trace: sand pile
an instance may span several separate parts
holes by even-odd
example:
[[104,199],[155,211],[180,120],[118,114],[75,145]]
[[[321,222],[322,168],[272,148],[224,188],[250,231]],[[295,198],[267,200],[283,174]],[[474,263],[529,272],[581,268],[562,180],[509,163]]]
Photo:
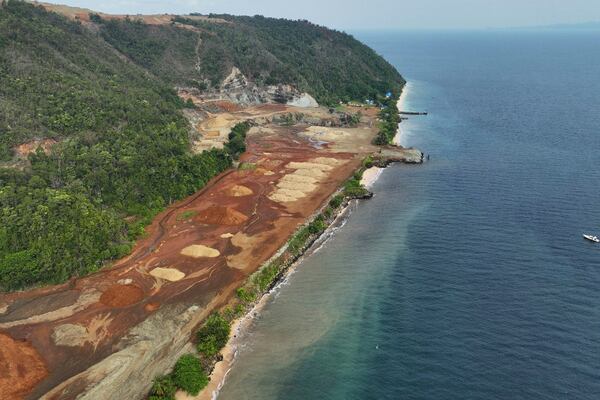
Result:
[[111,307],[125,307],[136,303],[142,300],[144,296],[143,290],[137,286],[129,284],[130,285],[117,285],[110,286],[100,297],[100,302],[105,305]]
[[185,277],[184,273],[174,268],[162,268],[158,267],[150,271],[150,275],[154,276],[154,277],[172,282],[179,281]]
[[218,250],[202,245],[192,245],[183,249],[180,254],[191,257],[196,258],[213,258],[217,257],[221,254]]
[[239,225],[247,221],[248,217],[240,212],[230,207],[217,206],[213,206],[198,213],[195,219],[198,222],[206,224],[232,226]]
[[253,191],[249,188],[245,186],[240,185],[236,185],[232,187],[228,189],[227,188],[226,194],[233,197],[241,197],[248,196],[253,194]]
[[340,161],[334,158],[319,157],[305,162],[290,162],[286,167],[290,169],[294,169],[294,172],[285,175],[280,179],[276,185],[276,189],[269,195],[270,199],[277,202],[292,202],[305,197],[317,190],[319,181],[327,176]]

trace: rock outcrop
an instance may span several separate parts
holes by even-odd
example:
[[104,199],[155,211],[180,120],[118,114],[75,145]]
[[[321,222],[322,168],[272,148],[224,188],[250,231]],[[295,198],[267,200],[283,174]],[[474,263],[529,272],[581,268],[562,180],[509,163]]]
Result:
[[307,93],[303,93],[299,98],[295,98],[287,102],[288,105],[305,108],[315,108],[319,107],[319,105],[315,99],[310,95]]
[[383,167],[395,162],[400,162],[410,164],[419,164],[423,162],[424,155],[423,152],[415,148],[404,148],[400,146],[388,145],[389,146],[382,147],[380,152],[376,156],[376,160],[375,165]]
[[247,106],[266,103],[273,103],[284,104],[304,108],[315,108],[319,106],[317,102],[310,94],[302,92],[290,85],[286,85],[282,84],[278,85],[260,86],[248,79],[237,67],[233,67],[231,72],[223,81],[219,87],[203,91],[192,88],[181,88],[179,89],[205,101],[221,100],[233,102],[242,106]]

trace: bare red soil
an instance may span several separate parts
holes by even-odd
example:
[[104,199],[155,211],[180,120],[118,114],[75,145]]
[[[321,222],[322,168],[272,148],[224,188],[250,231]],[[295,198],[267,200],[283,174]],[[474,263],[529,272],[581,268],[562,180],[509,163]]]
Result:
[[110,287],[101,294],[100,301],[101,303],[109,307],[124,307],[140,302],[144,297],[144,293],[142,289],[134,285],[122,285],[118,284]]
[[[241,284],[279,249],[296,229],[325,202],[358,166],[363,154],[330,152],[327,146],[316,148],[309,140],[295,134],[297,129],[272,126],[266,132],[250,134],[242,161],[255,163],[257,168],[252,170],[229,170],[216,177],[203,189],[163,211],[147,229],[147,236],[138,242],[130,255],[97,273],[62,285],[0,295],[0,399],[36,399],[114,353],[128,332],[166,304],[214,304],[215,295],[223,305]],[[340,161],[328,175],[319,181],[317,190],[294,202],[279,203],[268,199],[279,179],[292,171],[285,166],[291,162],[309,161],[317,157],[330,157]],[[198,258],[182,256],[181,250],[191,245],[202,245],[219,251],[220,255],[214,258]],[[154,277],[149,272],[158,267],[175,268],[186,276],[182,280],[168,281]],[[87,380],[74,378],[67,392],[54,393],[50,398],[74,398],[86,389]],[[229,189],[237,185],[249,188],[248,195],[233,197]],[[193,211],[195,216],[183,222],[177,217],[186,211]],[[268,109],[280,109],[277,104]]]
[[248,220],[247,216],[230,207],[216,206],[212,206],[207,209],[199,212],[195,219],[200,223],[216,225],[233,226],[240,225]]
[[[47,375],[45,366],[39,355],[33,347],[25,341],[19,342],[4,334],[0,334],[0,399],[16,399],[21,398],[28,392],[41,380]],[[20,360],[15,364],[14,360]]]

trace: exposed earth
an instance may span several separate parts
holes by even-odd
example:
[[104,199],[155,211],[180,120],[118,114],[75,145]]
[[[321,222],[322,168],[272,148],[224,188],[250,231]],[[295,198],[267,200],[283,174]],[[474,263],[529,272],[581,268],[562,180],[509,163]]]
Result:
[[323,205],[344,181],[351,176],[366,155],[379,150],[370,144],[376,132],[374,121],[378,109],[361,109],[363,120],[354,128],[344,127],[337,115],[324,108],[302,108],[279,104],[256,105],[244,108],[223,103],[212,113],[204,111],[202,100],[194,99],[198,106],[194,131],[195,151],[221,145],[229,129],[237,122],[250,120],[253,125],[247,137],[247,151],[242,155],[240,168],[228,170],[215,178],[203,189],[163,211],[147,229],[147,236],[138,242],[130,255],[97,273],[62,285],[0,295],[0,398],[95,399],[135,399],[146,393],[153,377],[167,372],[180,355],[191,350],[190,338],[193,331],[211,311],[227,303],[244,281],[284,245],[291,234]]

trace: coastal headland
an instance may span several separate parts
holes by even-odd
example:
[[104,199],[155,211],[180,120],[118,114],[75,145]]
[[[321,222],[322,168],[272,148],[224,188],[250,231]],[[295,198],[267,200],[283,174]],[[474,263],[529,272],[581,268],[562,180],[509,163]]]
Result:
[[[224,15],[110,15],[73,7],[16,1],[2,2],[0,42],[7,74],[0,74],[8,119],[0,121],[0,130],[9,132],[0,139],[1,204],[0,259],[0,395],[1,399],[140,399],[148,396],[169,399],[176,389],[196,394],[207,382],[228,336],[230,324],[254,305],[321,234],[350,200],[373,195],[359,183],[365,169],[397,161],[420,163],[423,156],[419,150],[390,146],[400,120],[395,103],[405,81],[394,67],[352,36],[303,21]],[[190,361],[194,374],[189,388],[178,373],[179,361]],[[211,320],[220,325],[218,342],[210,329]]]
[[[328,201],[338,188],[360,168],[365,157],[372,155],[383,162],[394,161],[421,162],[422,154],[418,150],[395,147],[380,148],[371,144],[376,132],[377,108],[361,109],[362,119],[352,127],[324,107],[301,108],[282,104],[266,104],[243,107],[223,101],[216,105],[211,101],[212,112],[196,116],[197,146],[222,146],[231,127],[244,120],[252,125],[246,140],[247,150],[242,156],[238,167],[222,173],[197,193],[170,206],[155,219],[130,255],[97,273],[56,286],[3,295],[0,304],[0,325],[1,355],[0,394],[2,398],[92,399],[139,398],[146,393],[153,377],[167,372],[178,358],[193,349],[190,339],[194,331],[209,314],[227,304],[241,285],[285,244],[291,235]],[[205,100],[187,94],[200,108]]]

